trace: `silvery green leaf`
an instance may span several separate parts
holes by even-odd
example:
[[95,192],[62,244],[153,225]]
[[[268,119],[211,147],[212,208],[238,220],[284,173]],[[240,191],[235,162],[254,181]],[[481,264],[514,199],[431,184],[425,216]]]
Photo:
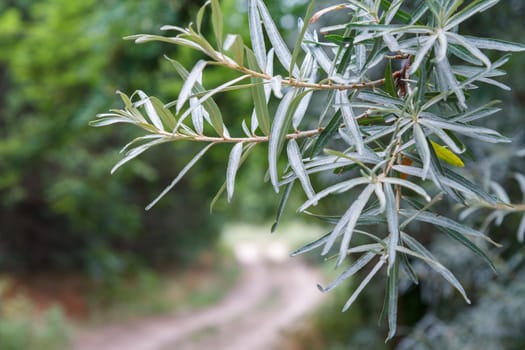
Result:
[[377,198],[379,202],[379,212],[382,213],[385,211],[386,205],[386,199],[385,194],[383,190],[382,184],[378,182],[374,184],[374,191]]
[[370,182],[370,180],[366,178],[361,177],[359,178],[354,178],[349,180],[343,181],[328,187],[321,191],[317,193],[302,204],[297,211],[302,212],[308,208],[316,203],[323,198],[333,193],[342,193],[348,191],[354,187],[360,185],[365,184]]
[[[335,266],[339,266],[343,262],[347,255],[346,251],[348,250],[355,226],[360,215],[371,195],[374,190],[375,185],[369,184],[352,204],[349,209],[347,214],[344,215],[348,217],[346,227],[344,231],[339,251],[339,257]],[[327,244],[324,251],[326,251]]]
[[454,43],[462,46],[466,49],[475,57],[485,64],[485,66],[489,67],[491,66],[491,62],[486,55],[481,52],[476,46],[472,45],[469,41],[465,40],[463,36],[450,32],[447,33],[448,40],[452,43]]
[[346,91],[336,91],[336,102],[339,106],[345,123],[345,129],[349,132],[352,137],[353,143],[355,146],[358,153],[362,155],[364,147],[363,140],[360,129],[355,117]]
[[215,143],[211,143],[206,146],[191,159],[172,182],[144,209],[150,210],[155,204],[171,190],[182,178],[193,166]]
[[[250,137],[254,136],[253,135],[253,134],[248,127],[245,120],[243,119],[241,123],[241,127],[245,135],[245,136]],[[253,114],[252,117],[253,119]]]
[[418,122],[413,125],[413,130],[416,144],[417,146],[417,150],[421,158],[423,165],[423,180],[425,180],[427,176],[430,166],[430,161],[431,159],[429,146],[426,137]]
[[310,44],[312,42],[317,42],[314,36],[313,36],[307,32],[305,34],[305,41],[301,44],[304,50],[314,56],[316,61],[326,74],[330,74],[332,67],[332,61],[327,55],[323,48],[318,45]]
[[514,177],[518,183],[521,191],[522,193],[522,199],[525,204],[525,176],[519,173],[515,173],[514,176]]
[[470,54],[470,52],[464,48],[458,45],[452,44],[451,43],[448,47],[449,52],[453,55],[466,62],[476,66],[480,66],[484,64],[483,63]]
[[223,16],[221,8],[218,0],[211,0],[212,17],[211,21],[212,21],[213,32],[214,32],[217,44],[219,48],[223,46],[222,44],[223,36]]
[[235,183],[235,179],[237,171],[239,167],[241,157],[243,149],[243,143],[236,143],[232,149],[230,153],[229,158],[227,169],[226,182],[226,188],[227,192],[228,202],[230,202],[233,196]]
[[321,246],[327,242],[331,233],[331,231],[320,238],[313,242],[307,244],[291,253],[291,256],[294,257],[305,253],[315,249]]
[[393,20],[399,9],[403,3],[403,0],[393,0],[391,4],[387,11],[385,12],[385,16],[384,23],[386,24],[390,24],[392,20]]
[[[276,55],[278,59],[285,69],[288,70],[290,66],[292,58],[291,54],[279,32],[266,6],[262,0],[257,0],[257,6],[259,9],[261,17],[269,39],[273,46]],[[295,67],[294,65],[293,70],[290,74],[295,77],[299,77],[299,71],[296,65]]]
[[501,202],[509,204],[511,201],[508,195],[501,185],[493,181],[490,181],[489,186]]
[[389,183],[385,183],[383,184],[386,202],[386,215],[389,234],[388,247],[388,271],[391,271],[396,261],[396,252],[397,246],[399,242],[399,224],[396,200],[393,189]]
[[497,4],[500,0],[474,0],[467,6],[448,19],[444,28],[444,30],[449,31],[467,19],[471,17],[477,13],[482,12],[491,7]]
[[427,192],[420,186],[412,182],[399,178],[389,177],[385,177],[382,181],[385,183],[397,185],[405,187],[413,191],[421,196],[422,196],[428,203],[431,199]]
[[[263,85],[263,80],[260,78],[251,78],[252,84],[250,88],[252,96],[254,107],[254,114],[257,119],[256,123],[252,121],[252,133],[255,133],[256,125],[260,127],[262,132],[266,135],[268,135],[270,131],[270,117],[267,103],[271,92],[269,86],[268,89]],[[248,65],[252,69],[254,69],[257,63],[254,55],[251,51],[247,49],[246,54]]]
[[[334,228],[331,234],[330,238],[325,245],[321,254],[325,256],[335,243],[336,239],[340,236],[344,229],[348,224],[351,219],[359,215],[374,189],[373,185],[369,184],[361,193],[360,196],[361,200],[358,199],[352,203],[352,204],[338,222]],[[346,246],[345,249],[349,249]],[[342,247],[341,245],[341,250],[343,250]]]
[[193,90],[195,83],[202,80],[202,72],[206,66],[207,62],[203,60],[199,60],[195,65],[188,76],[184,81],[177,100],[177,104],[176,113],[178,114],[190,96]]
[[477,81],[484,83],[495,86],[501,89],[506,91],[510,91],[511,89],[511,87],[507,85],[493,79],[485,78],[481,78]]
[[301,184],[305,193],[309,199],[315,196],[315,191],[314,191],[307,173],[303,163],[302,156],[301,152],[295,140],[293,139],[288,141],[287,152],[289,163],[292,169],[295,173]]
[[89,125],[96,127],[100,127],[109,125],[117,123],[129,123],[133,124],[137,122],[127,117],[121,116],[117,114],[111,113],[103,113],[97,115],[97,119],[92,121],[90,121]]
[[517,232],[517,236],[518,242],[523,243],[525,239],[525,215],[523,215],[518,228]]
[[297,130],[301,122],[306,114],[309,104],[313,95],[313,90],[308,90],[312,93],[309,93],[303,96],[295,112],[294,113],[292,120],[292,125],[295,130]]
[[[201,99],[200,101],[202,105],[209,114],[210,124],[216,129],[220,136],[223,131],[223,123],[221,111],[213,99],[211,98],[202,101]],[[177,61],[165,56],[165,57],[173,66],[182,79],[187,79],[189,73],[184,67],[184,66]],[[201,84],[197,82],[194,86],[194,93],[200,93],[205,91]],[[197,107],[189,108],[190,113]],[[172,130],[176,132],[176,129]]]
[[368,91],[364,91],[359,93],[358,98],[361,100],[365,101],[372,102],[381,106],[387,106],[398,107],[403,105],[404,101],[400,99],[387,96],[382,94],[369,92]]
[[369,263],[376,255],[376,254],[372,252],[367,252],[369,253],[364,254],[342,273],[325,287],[317,286],[323,292],[328,292],[330,291],[339,285],[344,281],[359,271]]
[[[422,245],[416,240],[410,236],[402,232],[402,239],[417,255],[411,254],[421,259],[429,265],[433,269],[437,272],[444,278],[453,286],[458,290],[468,304],[471,303],[466,294],[465,290],[455,276],[445,267]],[[405,247],[399,246],[398,250],[410,254],[408,249],[401,249]]]
[[449,122],[456,122],[467,123],[476,120],[481,119],[494,114],[502,110],[499,108],[492,108],[491,106],[499,101],[497,101],[490,103],[481,107],[466,112],[450,119]]
[[427,128],[438,136],[454,153],[459,154],[463,153],[465,150],[464,148],[460,148],[450,137],[447,133],[443,131],[443,129],[433,127],[432,125],[426,125],[422,122],[420,120],[420,124],[424,124]]
[[495,50],[506,52],[519,52],[525,50],[525,45],[519,43],[515,43],[496,39],[488,38],[482,38],[470,36],[465,36],[463,37],[473,45],[480,49],[484,49]]
[[136,147],[135,145],[143,142],[149,140],[166,138],[166,136],[165,135],[153,134],[148,134],[134,139],[128,143],[121,149],[119,153],[127,153],[129,149],[131,149],[133,145],[134,147],[132,148]]
[[[210,90],[206,93],[200,98],[199,97],[198,103],[195,107],[191,107],[184,112],[180,117],[175,129],[178,130],[188,116],[197,108],[201,105],[205,106],[209,99],[216,94],[221,92],[225,89],[245,79],[249,78],[249,75],[244,75],[222,84],[215,88]],[[210,113],[211,121],[212,125],[214,129],[219,135],[223,136],[225,131],[224,127],[224,123],[222,119],[222,115],[215,113]]]
[[[297,130],[299,126],[305,115],[313,95],[313,91],[303,97],[294,114],[292,118],[292,124],[293,128]],[[305,60],[301,69],[301,74],[305,74],[309,76],[308,82],[314,83],[316,79],[318,65],[311,54],[307,53]]]
[[400,50],[399,45],[397,41],[393,35],[389,33],[385,33],[382,37],[387,46],[389,50],[395,52]]
[[369,273],[362,281],[354,292],[345,304],[342,311],[344,312],[350,308],[350,307],[357,298],[361,292],[385,263],[385,259],[380,259],[379,261]]
[[437,35],[431,35],[433,36],[426,37],[419,39],[423,41],[423,43],[415,55],[414,61],[410,67],[409,74],[413,75],[419,68],[420,65],[423,60],[427,54],[434,44],[437,38]]
[[494,197],[484,191],[478,186],[472,183],[463,177],[449,169],[444,169],[444,176],[440,176],[439,180],[445,185],[471,195],[475,197],[479,198],[485,201],[490,204],[496,204],[496,201]]
[[138,89],[137,93],[141,99],[140,103],[144,104],[145,109],[146,113],[153,124],[158,130],[164,131],[164,127],[162,123],[161,119],[156,110],[152,102],[149,97],[143,91],[139,90]]
[[203,134],[204,126],[205,111],[203,106],[199,103],[197,98],[195,97],[191,97],[189,103],[190,101],[190,108],[194,109],[193,110],[191,114],[192,118],[192,122],[197,133],[197,134],[201,135]]
[[266,68],[266,48],[263,33],[261,20],[259,12],[257,8],[257,4],[259,0],[250,0],[248,8],[249,24],[250,35],[253,49],[255,56],[256,60],[261,71]]
[[[450,89],[453,93],[457,96],[459,105],[464,109],[467,109],[466,100],[464,93],[459,84],[453,73],[453,71],[447,58],[444,56],[442,60],[437,60],[436,65],[438,72],[443,84],[446,84],[442,87],[445,91]],[[441,46],[442,45],[434,45],[437,56]],[[438,39],[440,38],[438,35]]]
[[438,43],[434,46],[436,55],[436,59],[438,62],[443,60],[447,58],[446,57],[448,46],[448,42],[447,37],[443,31],[438,29],[437,36]]
[[136,147],[131,149],[127,151],[125,157],[115,164],[111,170],[111,174],[115,173],[116,170],[126,163],[135,158],[152,147],[163,143],[171,141],[169,138],[159,138]]
[[278,181],[277,162],[281,137],[280,135],[285,133],[281,130],[285,127],[285,122],[288,110],[292,101],[295,96],[295,90],[290,90],[285,95],[278,106],[271,128],[269,139],[268,153],[269,169],[270,180],[274,188],[275,192],[279,193]]
[[423,211],[419,211],[412,209],[401,209],[399,212],[402,216],[410,218],[414,217],[414,220],[420,221],[443,227],[457,232],[464,235],[480,238],[482,238],[488,241],[492,241],[484,233],[467,226],[461,224],[453,220],[443,216],[434,213]]
[[511,140],[503,136],[496,131],[488,128],[457,123],[458,122],[453,123],[448,121],[442,120],[438,120],[427,118],[423,118],[425,119],[420,122],[425,125],[429,125],[434,127],[453,131],[466,136],[477,139],[487,142],[492,143],[501,143],[510,142]]
[[208,0],[201,6],[197,14],[196,19],[196,24],[197,30],[200,34],[201,30],[202,20],[203,19],[206,8],[211,2],[211,0]]
[[398,295],[399,293],[399,282],[398,269],[399,263],[396,263],[389,268],[388,284],[387,295],[388,319],[389,331],[387,337],[387,341],[393,338],[396,332],[397,326]]
[[[301,43],[304,41],[305,35],[307,31],[308,25],[305,25],[304,22],[309,22],[312,17],[315,4],[316,0],[311,0],[307,8],[304,19],[298,18],[297,25],[299,33],[297,37],[293,52],[292,51],[292,56],[289,68],[288,69],[289,71],[293,71],[296,65],[296,62],[301,51]],[[295,78],[301,79],[300,74]]]
[[282,90],[282,77],[279,75],[272,77],[271,82],[270,80],[270,85],[276,98],[280,99],[283,97]]

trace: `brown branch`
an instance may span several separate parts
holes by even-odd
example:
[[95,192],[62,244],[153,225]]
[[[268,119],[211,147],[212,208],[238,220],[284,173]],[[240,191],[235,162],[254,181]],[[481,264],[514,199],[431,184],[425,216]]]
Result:
[[[316,90],[353,90],[373,87],[384,84],[385,80],[384,78],[376,80],[359,82],[350,84],[320,83],[311,83],[290,78],[281,80],[281,84],[292,87],[299,88],[306,88]],[[227,61],[216,62],[222,64],[228,68],[235,70],[255,78],[260,78],[268,81],[274,78],[270,75],[265,73],[258,72],[237,64],[232,61]],[[398,77],[401,73],[401,71],[397,71],[393,73],[393,78]]]

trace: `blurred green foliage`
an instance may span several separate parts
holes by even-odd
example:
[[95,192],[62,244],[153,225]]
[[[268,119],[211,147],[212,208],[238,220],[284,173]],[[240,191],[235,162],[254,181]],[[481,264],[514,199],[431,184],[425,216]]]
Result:
[[177,150],[178,158],[173,157],[173,149],[166,147],[110,177],[108,171],[118,158],[117,146],[130,136],[91,129],[87,124],[99,112],[110,108],[114,102],[116,90],[131,91],[138,87],[152,91],[161,96],[171,96],[180,85],[167,65],[162,62],[162,54],[187,55],[156,44],[140,46],[121,40],[123,36],[140,32],[157,32],[161,24],[186,22],[190,15],[196,11],[198,4],[181,1],[140,2],[136,1],[84,1],[50,0],[37,2],[13,1],[0,5],[0,109],[0,265],[7,270],[82,269],[97,277],[128,271],[138,264],[157,264],[189,261],[195,251],[214,243],[218,230],[218,216],[209,217],[207,208],[202,205],[211,189],[219,186],[216,179],[201,176],[188,179],[178,191],[153,211],[146,214],[143,208],[155,193],[176,174],[180,164],[177,158],[183,159],[189,151]]
[[[0,307],[0,349],[13,350],[39,349],[44,350],[53,350],[66,349],[69,342],[70,330],[66,324],[62,310],[58,307],[52,307],[40,314],[36,312],[35,307],[30,300],[22,296],[19,296],[3,302]],[[0,284],[0,293],[2,288]]]
[[[125,132],[108,129],[98,131],[87,126],[96,114],[117,106],[116,89],[130,94],[139,88],[166,101],[174,99],[182,83],[163,54],[189,65],[198,58],[195,52],[154,43],[139,46],[121,39],[125,36],[140,33],[159,33],[162,24],[187,24],[204,1],[163,0],[154,2],[109,0],[104,2],[94,1],[43,0],[36,2],[19,0],[0,2],[0,149],[0,265],[3,270],[32,272],[50,269],[80,269],[97,278],[108,278],[137,270],[141,265],[158,266],[162,264],[190,262],[199,249],[215,244],[223,216],[224,201],[218,201],[215,214],[209,215],[208,205],[225,177],[215,175],[224,168],[224,154],[228,149],[217,147],[170,195],[151,211],[146,213],[143,208],[174,178],[193,153],[193,147],[164,145],[109,177],[109,170],[119,158],[118,148],[137,133],[131,128]],[[276,209],[267,203],[276,196],[269,191],[259,191],[264,184],[258,168],[267,166],[256,157],[244,169],[243,179],[238,186],[242,194],[236,197],[229,215],[251,221],[264,221]],[[248,36],[244,1],[225,0],[220,2],[225,13],[229,13],[227,27]],[[220,99],[219,104],[232,106],[230,118],[247,118],[250,114],[250,92],[241,92]],[[275,14],[300,12],[301,1],[285,4],[271,3]],[[217,70],[205,78],[205,85],[228,79],[227,73]]]

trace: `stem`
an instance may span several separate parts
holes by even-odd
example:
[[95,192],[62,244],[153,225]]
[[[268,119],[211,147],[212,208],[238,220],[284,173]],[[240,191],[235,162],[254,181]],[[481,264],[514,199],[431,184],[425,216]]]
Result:
[[[195,135],[197,136],[190,135],[174,134],[163,132],[162,134],[175,140],[183,140],[201,142],[224,143],[261,143],[269,141],[269,136],[256,136],[256,135],[249,137],[222,137],[218,136],[216,137],[201,135]],[[321,127],[319,128],[310,130],[302,131],[296,131],[296,132],[287,134],[285,138],[289,140],[294,139],[298,139],[316,136],[322,132],[325,129]]]
[[[316,90],[353,90],[374,87],[385,83],[385,78],[371,81],[367,81],[349,84],[317,83],[310,83],[290,78],[281,80],[281,84],[297,88],[306,88]],[[232,62],[224,60],[216,63],[221,64],[230,69],[235,70],[255,78],[259,78],[270,81],[273,77],[269,74],[258,72]],[[402,73],[402,69],[393,73],[392,76],[396,78],[400,77]]]

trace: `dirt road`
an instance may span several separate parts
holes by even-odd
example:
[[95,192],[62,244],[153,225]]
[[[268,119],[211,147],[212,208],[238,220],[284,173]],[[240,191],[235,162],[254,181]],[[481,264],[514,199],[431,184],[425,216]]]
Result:
[[206,349],[227,350],[269,350],[275,347],[283,331],[293,328],[300,321],[302,316],[315,309],[322,297],[315,284],[321,281],[318,272],[309,267],[300,260],[288,258],[281,262],[271,262],[260,259],[253,259],[243,264],[242,273],[237,286],[218,304],[202,311],[190,313],[144,319],[126,323],[113,324],[97,329],[84,330],[75,337],[73,346],[74,350],[202,350]]

